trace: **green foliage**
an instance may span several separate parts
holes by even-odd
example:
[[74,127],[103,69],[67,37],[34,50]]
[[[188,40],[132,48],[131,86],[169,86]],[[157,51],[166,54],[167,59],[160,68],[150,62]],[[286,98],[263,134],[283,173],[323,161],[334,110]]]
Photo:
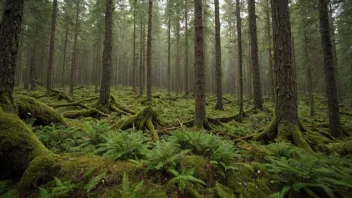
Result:
[[146,153],[146,160],[148,165],[148,169],[151,170],[166,170],[171,169],[177,165],[177,164],[184,155],[190,152],[190,150],[181,150],[180,145],[177,144],[172,142],[167,142],[164,140],[163,140],[155,142],[154,148]]
[[174,184],[176,184],[181,192],[185,192],[184,191],[186,187],[187,186],[194,183],[198,183],[204,185],[206,185],[202,180],[198,179],[193,176],[194,172],[194,171],[193,167],[192,169],[183,169],[180,173],[173,169],[169,169],[168,171],[174,176],[169,182],[169,183]]
[[223,144],[225,142],[230,142],[225,140],[222,137],[215,135],[203,132],[200,132],[196,133],[189,129],[183,128],[173,132],[167,139],[169,141],[180,145],[182,149],[192,149],[192,151],[196,154],[209,156],[213,154],[214,151],[218,149],[219,145]]
[[298,159],[293,158],[289,159],[283,157],[279,158],[273,157],[269,157],[268,159],[270,163],[266,164],[268,170],[272,175],[272,183],[276,183],[282,188],[281,192],[273,194],[271,197],[285,197],[286,195],[289,197],[304,197],[308,196],[313,197],[335,197],[340,193],[352,191],[352,178],[351,174],[352,169],[351,166],[344,166],[352,162],[341,158],[335,158],[306,155],[300,154]]
[[267,147],[270,152],[272,156],[289,158],[293,158],[298,156],[299,154],[303,154],[304,150],[294,146],[292,144],[285,142],[276,142],[268,145],[268,147]]
[[40,192],[40,198],[49,198],[56,197],[54,198],[61,197],[68,197],[70,193],[74,191],[75,190],[77,186],[69,181],[62,182],[59,178],[55,177],[54,176],[55,185],[56,185],[55,187],[51,189],[39,188]]
[[0,181],[0,198],[15,198],[19,197],[18,192],[14,189],[8,189],[9,181],[5,180],[4,181]]
[[123,180],[122,179],[121,189],[119,190],[120,196],[122,198],[136,198],[138,192],[141,188],[144,182],[142,181],[141,181],[134,187],[133,188],[126,173],[124,173]]
[[76,128],[70,127],[69,128],[64,126],[40,126],[37,130],[36,134],[38,138],[46,147],[55,152],[67,152],[72,151],[75,146],[75,142],[77,138],[77,135],[79,132]]
[[120,160],[133,159],[142,157],[148,150],[148,142],[147,144],[148,138],[143,134],[144,133],[140,131],[135,133],[121,132],[116,132],[105,135],[104,138],[106,142],[98,145],[97,152],[115,161]]
[[94,190],[97,186],[97,185],[101,183],[101,181],[106,175],[105,171],[104,173],[98,175],[91,178],[89,182],[86,184],[84,188],[86,189],[87,193],[88,193],[92,190]]
[[84,127],[86,130],[82,133],[78,135],[77,143],[80,145],[76,148],[79,150],[87,152],[93,152],[99,144],[107,142],[106,141],[105,137],[104,139],[104,134],[108,133],[106,132],[111,132],[110,129],[111,128],[108,123],[103,120],[94,123],[93,125],[88,122],[84,122]]

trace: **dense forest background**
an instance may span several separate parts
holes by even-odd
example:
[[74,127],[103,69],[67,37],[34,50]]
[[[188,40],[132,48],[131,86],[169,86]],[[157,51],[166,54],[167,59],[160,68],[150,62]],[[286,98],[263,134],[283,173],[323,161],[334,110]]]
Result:
[[[77,32],[77,51],[75,56],[77,68],[75,74],[77,80],[74,85],[94,85],[99,87],[102,67],[102,56],[105,24],[104,20],[105,6],[104,1],[82,1],[78,3],[74,1],[59,1],[58,6],[52,80],[55,87],[64,88],[69,85],[70,80],[75,32]],[[194,52],[191,47],[194,43],[194,31],[192,2],[186,1],[170,1],[154,1],[153,14],[152,39],[152,63],[153,67],[152,82],[154,87],[167,89],[170,80],[172,92],[180,93],[188,88],[192,93],[194,78],[193,74]],[[146,85],[146,48],[148,3],[144,1],[118,1],[113,15],[113,19],[112,86],[122,85],[138,87],[142,85],[141,91]],[[307,92],[310,84],[312,92],[325,95],[322,64],[323,58],[319,30],[318,9],[315,1],[296,0],[290,3],[290,11],[295,64],[297,73],[298,92]],[[25,4],[24,15],[16,75],[16,84],[28,88],[35,89],[36,83],[31,81],[31,77],[42,82],[46,82],[51,24],[52,2],[44,1],[29,1]],[[336,58],[339,98],[341,102],[351,103],[352,70],[350,62],[351,52],[351,33],[350,22],[352,5],[350,1],[330,1],[329,8],[329,13],[334,52]],[[221,34],[221,63],[223,71],[223,92],[234,94],[239,93],[239,84],[237,79],[238,67],[238,58],[235,7],[233,1],[225,0],[220,4]],[[262,89],[263,96],[273,96],[273,86],[271,82],[273,78],[273,54],[270,4],[267,0],[256,1],[257,30],[258,34],[258,51]],[[214,3],[209,1],[204,1],[204,21],[206,80],[206,93],[215,93],[215,40]],[[251,98],[251,90],[250,47],[248,28],[247,4],[242,2],[240,7],[242,19],[243,70],[244,90],[246,98]],[[170,28],[170,53],[168,55],[168,32]],[[168,72],[168,62],[170,58],[170,64],[171,74],[169,79]],[[34,73],[30,75],[31,66]],[[186,29],[186,20],[188,24]]]
[[0,198],[34,197],[49,198],[65,197],[180,198],[251,198],[352,197],[352,45],[352,0],[127,0],[0,0],[1,19],[0,28]]

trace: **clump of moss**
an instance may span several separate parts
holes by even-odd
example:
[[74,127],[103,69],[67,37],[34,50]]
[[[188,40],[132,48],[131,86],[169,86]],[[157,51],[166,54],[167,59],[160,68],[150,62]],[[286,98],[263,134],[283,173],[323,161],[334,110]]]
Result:
[[[0,134],[0,158],[4,163],[0,163],[0,174],[6,178],[10,178],[19,177],[23,175],[20,187],[26,188],[39,181],[46,180],[49,175],[55,166],[57,169],[56,158],[49,150],[48,151],[24,122],[19,119],[16,115],[3,112],[0,112],[0,129],[2,130]],[[44,174],[40,174],[40,172],[47,172]]]
[[204,181],[208,181],[210,180],[211,170],[211,166],[207,159],[203,157],[199,156],[184,156],[181,161],[183,167],[187,169],[194,168],[194,176],[199,179]]
[[18,110],[18,114],[21,119],[25,119],[31,117],[35,118],[36,119],[34,123],[36,125],[47,125],[52,123],[56,124],[60,124],[67,125],[67,124],[60,114],[59,114],[52,108],[43,103],[42,103],[35,99],[27,96],[16,95],[15,98],[15,106],[16,106]]

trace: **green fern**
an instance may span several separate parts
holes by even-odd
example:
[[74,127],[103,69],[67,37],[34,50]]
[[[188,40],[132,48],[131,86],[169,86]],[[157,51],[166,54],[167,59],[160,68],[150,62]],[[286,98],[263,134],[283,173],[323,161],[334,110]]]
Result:
[[15,198],[19,197],[17,190],[13,189],[8,189],[9,181],[7,180],[2,180],[4,181],[0,181],[0,198]]
[[171,142],[167,142],[164,140],[163,140],[155,142],[154,148],[146,153],[146,162],[148,165],[148,170],[165,170],[165,171],[176,166],[177,162],[186,154],[190,152],[190,150],[181,150],[180,145]]
[[195,183],[200,183],[198,184],[206,185],[202,180],[198,179],[193,176],[194,172],[194,171],[193,167],[192,169],[185,169],[180,172],[182,173],[180,173],[173,169],[169,169],[168,172],[170,172],[174,177],[169,182],[169,183],[174,184],[176,184],[181,192],[183,193],[187,185]]
[[87,185],[85,185],[84,190],[85,188],[88,194],[91,190],[94,190],[97,186],[97,185],[101,183],[101,181],[106,175],[106,173],[102,173],[102,174],[95,176],[91,178]]
[[291,160],[284,157],[279,158],[273,157],[267,157],[270,163],[266,164],[268,170],[272,175],[272,183],[275,183],[282,187],[281,192],[273,194],[272,197],[282,197],[286,196],[293,197],[300,197],[304,196],[317,197],[335,197],[341,193],[345,193],[352,190],[352,176],[345,173],[352,171],[351,166],[343,166],[351,161],[340,158],[333,158],[333,160],[329,157],[313,156],[309,155],[299,154],[298,159],[292,158]]
[[[63,197],[68,197],[70,193],[74,191],[77,187],[77,185],[73,184],[69,181],[62,182],[59,178],[55,177],[54,176],[55,185],[56,185],[55,187],[51,189],[39,188],[40,194],[40,198],[47,198],[56,197],[54,198]],[[49,190],[51,191],[49,193]]]
[[115,133],[111,133],[105,136],[106,143],[99,144],[97,151],[99,153],[106,157],[107,157],[115,161],[117,160],[121,160],[141,158],[147,151],[149,146],[147,142],[148,138],[143,134],[144,133],[140,131],[136,133],[119,132]]
[[0,181],[0,194],[2,194],[8,190],[8,185],[9,181],[7,180],[2,180],[4,181]]
[[119,190],[120,196],[122,198],[136,198],[137,194],[142,187],[142,186],[144,182],[142,181],[137,184],[134,188],[132,187],[128,177],[126,173],[124,172],[123,178],[121,186],[121,189]]

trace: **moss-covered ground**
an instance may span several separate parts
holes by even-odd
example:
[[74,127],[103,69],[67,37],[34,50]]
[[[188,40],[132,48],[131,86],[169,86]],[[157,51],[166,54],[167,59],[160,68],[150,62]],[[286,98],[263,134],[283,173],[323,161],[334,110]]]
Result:
[[[18,130],[23,123],[10,122],[10,136],[0,134],[0,138],[8,138],[8,141],[0,141],[0,146],[4,147],[11,143],[20,149],[11,151],[12,158],[0,151],[0,156],[7,156],[6,161],[1,159],[1,169],[12,165],[5,161],[18,162],[22,152],[27,149],[36,154],[32,159],[24,159],[29,166],[22,177],[10,178],[0,175],[0,197],[143,197],[147,198],[180,197],[289,197],[352,197],[352,106],[341,105],[341,123],[348,136],[337,139],[329,135],[326,98],[315,94],[315,116],[310,117],[310,109],[304,93],[299,93],[299,117],[306,130],[302,135],[313,149],[314,153],[307,152],[292,145],[288,142],[271,142],[267,143],[251,141],[246,141],[246,137],[262,133],[273,119],[274,105],[270,99],[265,99],[265,111],[253,111],[250,102],[245,101],[245,116],[241,122],[228,118],[238,113],[238,100],[236,96],[224,94],[224,111],[215,110],[215,96],[209,95],[207,99],[207,117],[211,120],[227,120],[223,122],[209,121],[211,130],[195,131],[190,127],[194,112],[194,100],[192,96],[168,97],[166,90],[154,90],[153,103],[149,106],[144,105],[145,97],[132,92],[131,88],[121,87],[112,88],[112,95],[115,100],[116,109],[109,114],[95,112],[97,94],[93,87],[76,89],[72,98],[73,102],[69,102],[56,96],[46,97],[44,88],[31,92],[21,89],[15,89],[15,103],[18,107],[19,116],[27,125]],[[34,144],[29,148],[22,148],[21,143],[32,140],[37,141],[30,131],[33,131],[46,148]],[[138,112],[149,112],[147,117],[138,117]],[[7,116],[1,120],[11,120],[11,116],[0,112],[0,116]],[[20,135],[16,130],[25,131],[24,135]],[[55,114],[42,110],[43,106]],[[72,120],[70,115],[80,115]],[[81,110],[90,111],[84,114]]]

